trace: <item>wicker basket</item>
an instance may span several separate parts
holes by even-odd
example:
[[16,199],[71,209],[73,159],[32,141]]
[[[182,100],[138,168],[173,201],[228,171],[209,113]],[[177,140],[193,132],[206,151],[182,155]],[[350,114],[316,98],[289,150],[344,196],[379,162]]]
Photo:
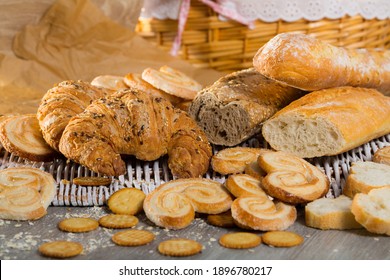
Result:
[[[390,48],[390,19],[382,20],[373,19],[369,20],[365,19],[360,16],[346,17],[334,20],[326,19],[315,21],[300,20],[293,22],[280,21],[271,23],[264,22],[257,20],[252,30],[241,24],[233,21],[221,21],[216,13],[209,7],[197,1],[191,1],[190,11],[182,39],[182,46],[179,54],[181,58],[185,59],[195,66],[202,68],[210,67],[222,71],[229,72],[251,67],[253,57],[258,49],[271,38],[280,33],[287,32],[295,32],[312,34],[318,38],[338,46],[353,48]],[[166,51],[170,50],[177,31],[177,20],[140,19],[136,31],[143,37],[155,43]]]

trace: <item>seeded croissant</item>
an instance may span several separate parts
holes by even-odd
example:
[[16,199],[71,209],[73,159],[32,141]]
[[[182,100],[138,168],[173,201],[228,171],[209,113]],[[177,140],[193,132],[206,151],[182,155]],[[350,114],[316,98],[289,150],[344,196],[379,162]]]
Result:
[[210,159],[212,154],[211,147],[202,129],[197,126],[196,122],[184,112],[174,108],[170,102],[160,97],[154,97],[142,91],[131,89],[125,89],[105,98],[98,99],[91,103],[82,113],[75,116],[70,120],[63,133],[59,146],[60,151],[68,158],[85,166],[96,172],[111,176],[118,176],[124,174],[126,170],[125,164],[120,155],[132,155],[141,160],[150,161],[155,160],[168,153],[168,165],[173,175],[179,178],[201,177],[208,170]]
[[68,80],[70,81],[63,81],[47,91],[47,92],[43,97],[37,112],[37,116],[43,137],[48,144],[54,149],[58,151],[59,149],[59,142],[63,131],[71,118],[75,115],[82,112],[93,100],[103,97],[107,94],[104,89],[96,87],[86,82]]

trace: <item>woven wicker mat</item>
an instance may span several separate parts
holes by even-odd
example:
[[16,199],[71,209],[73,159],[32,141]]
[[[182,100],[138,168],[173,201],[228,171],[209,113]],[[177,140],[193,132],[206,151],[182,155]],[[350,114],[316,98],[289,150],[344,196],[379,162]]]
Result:
[[[48,163],[27,161],[14,155],[9,153],[1,148],[0,155],[0,169],[17,166],[29,166],[39,168],[52,174],[58,183],[58,188],[57,193],[52,203],[55,206],[99,206],[104,205],[106,201],[111,194],[119,189],[126,187],[134,187],[142,190],[147,194],[161,184],[173,179],[167,165],[167,158],[165,157],[155,161],[149,162],[140,161],[132,157],[126,158],[127,170],[127,174],[113,178],[113,183],[109,186],[97,186],[91,187],[72,184],[73,178],[81,176],[101,176],[78,164],[71,162],[66,162],[66,159],[60,158]],[[326,197],[336,197],[340,195],[350,168],[352,162],[359,161],[370,161],[373,155],[377,149],[390,145],[390,134],[373,140],[359,147],[342,154],[335,156],[322,157],[309,160],[324,171],[331,181],[331,187]],[[257,147],[267,147],[267,144],[254,138],[245,142],[242,146]],[[223,182],[227,178],[210,170],[204,177]],[[213,147],[214,153],[222,148],[217,146]]]

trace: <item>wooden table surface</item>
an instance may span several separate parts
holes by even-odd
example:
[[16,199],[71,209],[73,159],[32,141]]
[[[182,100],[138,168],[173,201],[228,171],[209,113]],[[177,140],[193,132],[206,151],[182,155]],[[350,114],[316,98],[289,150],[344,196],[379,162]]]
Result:
[[[201,253],[193,256],[180,258],[180,259],[207,260],[254,260],[258,259],[279,260],[379,260],[390,260],[390,244],[388,236],[372,234],[363,229],[342,231],[334,230],[323,231],[304,226],[304,210],[299,208],[297,221],[288,230],[301,234],[304,238],[304,243],[296,247],[286,248],[276,248],[262,244],[255,248],[249,249],[229,249],[219,246],[218,239],[222,234],[234,231],[243,231],[239,229],[228,229],[212,226],[206,223],[205,217],[197,217],[189,227],[181,230],[168,230],[156,227],[142,214],[137,215],[140,221],[134,228],[149,230],[156,234],[156,239],[150,244],[137,247],[121,247],[114,244],[111,240],[111,236],[119,230],[100,228],[92,232],[82,233],[69,233],[60,231],[57,227],[58,222],[67,217],[87,217],[98,218],[108,213],[106,207],[61,207],[49,206],[47,215],[36,221],[24,222],[0,220],[0,259],[5,260],[10,259],[27,260],[48,259],[39,254],[37,249],[43,242],[58,240],[69,240],[81,242],[85,251],[72,259],[97,260],[170,260],[178,258],[164,256],[158,253],[157,246],[161,241],[177,237],[191,238],[201,243],[204,247]],[[253,232],[261,235],[263,232]]]

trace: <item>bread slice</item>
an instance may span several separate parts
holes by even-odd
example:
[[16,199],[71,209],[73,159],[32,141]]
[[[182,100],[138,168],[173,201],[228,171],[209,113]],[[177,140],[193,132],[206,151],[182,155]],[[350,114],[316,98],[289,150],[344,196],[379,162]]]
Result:
[[390,146],[389,146],[378,149],[374,154],[372,160],[377,163],[380,163],[390,165]]
[[373,189],[386,187],[390,187],[390,166],[383,164],[371,162],[366,162],[360,161],[352,163],[349,174],[347,178],[346,183],[343,189],[343,194],[353,198],[355,194],[360,193],[367,193]]
[[305,222],[307,226],[324,230],[333,229],[343,230],[348,229],[357,229],[363,227],[355,219],[351,211],[352,199],[341,194],[338,198],[321,198],[309,203],[305,207]]
[[310,158],[331,155],[336,155],[357,147],[373,139],[390,133],[390,99],[374,89],[347,87],[339,87],[312,92],[289,104],[264,123],[262,133],[265,139],[273,149],[292,153],[303,158]]
[[360,193],[355,195],[352,202],[351,210],[356,220],[366,228],[370,232],[380,234],[385,234],[390,236],[390,187],[385,187],[387,188],[373,189],[367,194]]

